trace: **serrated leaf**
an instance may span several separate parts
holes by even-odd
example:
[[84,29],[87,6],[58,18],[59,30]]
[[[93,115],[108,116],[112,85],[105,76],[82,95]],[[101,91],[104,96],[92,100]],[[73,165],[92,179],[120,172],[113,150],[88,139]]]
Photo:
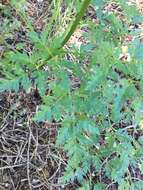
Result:
[[52,112],[50,108],[46,106],[41,106],[40,109],[36,114],[33,119],[38,122],[49,121],[51,121],[52,117]]
[[36,71],[38,72],[34,72],[33,75],[33,76],[35,80],[34,79],[35,83],[35,84],[41,96],[44,96],[48,87],[47,83],[48,73],[43,71]]
[[140,43],[136,46],[135,53],[135,58],[139,60],[143,60],[143,44],[141,43]]
[[129,181],[122,180],[119,184],[119,185],[118,189],[121,190],[130,190],[130,185]]
[[79,121],[78,124],[78,128],[79,126],[81,130],[82,129],[88,133],[92,135],[100,135],[100,131],[99,131],[98,127],[95,126],[90,122],[86,120],[82,121]]
[[9,80],[2,80],[0,83],[0,92],[7,91],[13,91],[18,92],[19,88],[19,86],[20,78],[15,78],[17,79]]
[[94,190],[101,190],[106,189],[106,187],[104,183],[98,183],[94,185]]
[[20,82],[21,80],[21,84],[24,90],[28,93],[31,86],[31,82],[28,76],[26,75],[22,77],[21,78]]

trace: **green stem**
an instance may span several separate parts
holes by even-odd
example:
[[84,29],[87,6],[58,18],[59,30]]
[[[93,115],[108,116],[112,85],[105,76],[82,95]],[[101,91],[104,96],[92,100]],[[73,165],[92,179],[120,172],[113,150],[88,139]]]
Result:
[[[60,47],[57,47],[59,48],[53,50],[52,53],[53,54],[50,54],[46,60],[47,61],[48,61],[57,55],[58,55],[59,52],[69,40],[75,31],[77,27],[85,12],[89,5],[91,0],[84,0],[83,2],[80,10],[79,13],[77,13],[76,17],[69,31],[61,43]],[[43,63],[42,64],[37,66],[37,69],[39,69],[43,67],[46,63],[45,62]]]
[[69,31],[65,37],[62,43],[61,42],[61,47],[63,47],[68,41],[75,31],[77,27],[85,12],[87,8],[88,7],[91,0],[84,0],[84,1],[80,10],[78,14],[77,14],[75,19]]

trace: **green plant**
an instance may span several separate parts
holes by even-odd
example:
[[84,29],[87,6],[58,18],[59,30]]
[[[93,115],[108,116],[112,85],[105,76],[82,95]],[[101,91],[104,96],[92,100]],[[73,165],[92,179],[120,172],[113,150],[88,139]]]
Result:
[[[85,11],[90,1],[84,1],[78,14],[69,31],[58,38],[55,38],[49,48],[47,45],[47,33],[43,32],[39,35],[35,32],[29,32],[28,37],[34,47],[34,51],[29,55],[23,53],[10,51],[6,53],[3,59],[1,60],[0,65],[7,79],[0,82],[0,91],[9,90],[18,92],[21,86],[28,92],[33,82],[37,88],[42,99],[42,104],[34,118],[35,121],[42,122],[47,121],[60,123],[57,140],[57,146],[61,146],[67,152],[68,162],[66,170],[61,182],[77,181],[81,184],[81,188],[86,190],[91,189],[107,189],[114,184],[120,190],[141,190],[143,186],[143,182],[132,174],[136,168],[142,168],[142,157],[143,159],[142,147],[143,143],[142,138],[142,123],[143,99],[142,95],[143,89],[143,79],[142,75],[143,71],[142,46],[137,38],[126,45],[125,36],[135,37],[137,30],[129,32],[129,26],[134,23],[135,19],[140,18],[136,10],[131,7],[126,5],[125,1],[116,1],[121,8],[124,16],[124,21],[120,20],[117,14],[104,11],[106,1],[93,0],[92,5],[96,10],[97,18],[98,22],[96,23],[90,19],[83,21],[88,28],[88,34],[84,33],[88,43],[81,46],[80,51],[74,49],[69,53],[63,48],[75,30]],[[73,62],[63,58],[65,53],[75,54],[76,58]],[[74,79],[78,79],[78,86],[74,87]],[[129,8],[133,11],[130,16]],[[43,66],[47,66],[46,70],[42,69]]]

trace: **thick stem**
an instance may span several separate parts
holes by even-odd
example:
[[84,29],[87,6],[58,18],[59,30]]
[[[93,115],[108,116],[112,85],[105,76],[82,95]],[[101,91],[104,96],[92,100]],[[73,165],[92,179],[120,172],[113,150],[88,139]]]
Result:
[[[55,48],[52,52],[52,54],[50,54],[46,60],[47,61],[48,61],[57,55],[59,52],[63,47],[69,40],[75,31],[77,27],[85,12],[89,5],[91,0],[84,0],[83,2],[80,10],[79,13],[77,13],[76,17],[69,31],[61,43],[60,47],[56,49]],[[45,62],[43,63],[42,64],[37,66],[37,69],[39,69],[43,67],[46,63]]]
[[84,0],[84,1],[80,10],[78,14],[77,14],[75,19],[69,31],[65,37],[61,45],[62,48],[68,41],[75,31],[77,27],[85,12],[87,8],[88,7],[91,0]]

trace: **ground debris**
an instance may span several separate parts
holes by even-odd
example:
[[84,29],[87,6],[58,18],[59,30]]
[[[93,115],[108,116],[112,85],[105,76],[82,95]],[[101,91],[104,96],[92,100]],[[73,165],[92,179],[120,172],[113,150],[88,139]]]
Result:
[[61,150],[55,147],[55,143],[57,131],[58,126],[55,124],[46,126],[46,123],[42,123],[38,124],[32,121],[32,117],[37,104],[38,104],[39,100],[33,99],[29,96],[25,96],[24,101],[22,97],[19,98],[19,100],[15,94],[6,93],[1,95],[0,100],[0,159],[0,189],[5,189],[12,190],[16,189],[20,190],[31,189],[35,189],[37,190],[42,189],[49,190],[47,189],[58,190],[63,185],[59,183],[59,179],[62,175],[64,171],[66,164],[66,157],[65,153]]

